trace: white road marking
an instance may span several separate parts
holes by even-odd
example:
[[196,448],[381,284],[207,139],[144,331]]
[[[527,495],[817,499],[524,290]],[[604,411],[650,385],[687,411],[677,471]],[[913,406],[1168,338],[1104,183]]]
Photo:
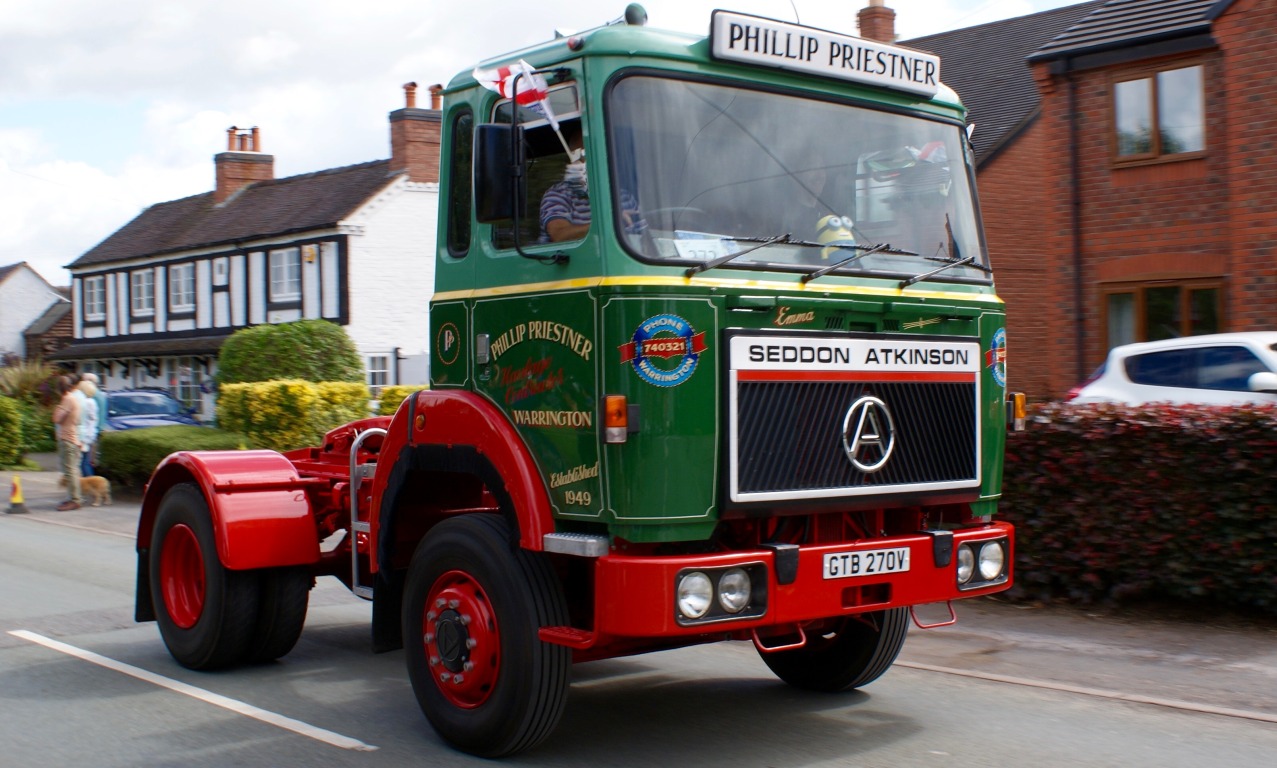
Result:
[[914,662],[896,661],[895,665],[911,669],[934,672],[957,676],[1082,695],[1126,702],[1145,704],[1198,713],[1210,714],[1273,723],[1277,723],[1277,715],[1257,711],[1237,709],[1164,698],[1031,679],[992,673],[986,673]]
[[14,630],[9,634],[54,650],[130,676],[219,707],[339,748],[358,751],[376,751],[378,747],[233,699],[114,660],[89,651],[24,630]]

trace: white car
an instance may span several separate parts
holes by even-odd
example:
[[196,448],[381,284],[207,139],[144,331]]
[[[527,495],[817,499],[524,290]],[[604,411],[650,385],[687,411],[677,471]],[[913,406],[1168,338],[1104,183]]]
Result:
[[1239,332],[1186,337],[1118,346],[1111,350],[1106,361],[1092,377],[1069,393],[1068,401],[1075,404],[1105,402],[1137,405],[1154,402],[1181,404],[1277,404],[1277,332]]

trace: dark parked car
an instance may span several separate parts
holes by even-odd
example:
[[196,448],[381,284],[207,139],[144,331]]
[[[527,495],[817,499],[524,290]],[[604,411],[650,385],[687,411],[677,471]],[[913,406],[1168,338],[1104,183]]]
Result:
[[107,391],[107,415],[102,429],[118,431],[157,426],[186,425],[198,426],[200,422],[193,416],[195,409],[184,405],[164,390],[152,389]]

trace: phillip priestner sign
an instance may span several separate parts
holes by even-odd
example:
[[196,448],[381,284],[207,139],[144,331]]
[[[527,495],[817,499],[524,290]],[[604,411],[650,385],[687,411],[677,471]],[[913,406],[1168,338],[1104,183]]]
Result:
[[940,86],[940,59],[934,55],[860,38],[758,17],[717,10],[711,16],[711,51],[714,58],[761,66],[800,71],[815,75],[852,81],[868,85],[898,90],[933,98]]

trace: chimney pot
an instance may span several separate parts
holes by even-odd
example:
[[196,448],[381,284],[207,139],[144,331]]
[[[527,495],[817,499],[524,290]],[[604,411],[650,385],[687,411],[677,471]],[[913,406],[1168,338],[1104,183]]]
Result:
[[417,84],[414,82],[408,82],[403,87],[405,92],[406,106],[408,108],[415,108],[416,104],[416,94]]
[[431,109],[438,110],[442,110],[442,94],[443,86],[440,84],[436,84],[429,86],[428,90],[431,95]]

